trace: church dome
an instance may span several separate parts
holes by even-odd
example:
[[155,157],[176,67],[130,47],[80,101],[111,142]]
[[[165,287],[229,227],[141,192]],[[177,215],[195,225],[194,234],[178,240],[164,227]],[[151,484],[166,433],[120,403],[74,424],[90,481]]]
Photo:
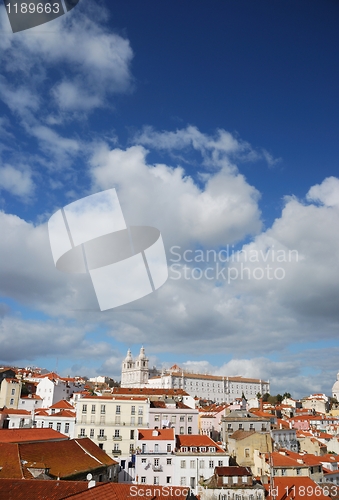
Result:
[[132,350],[128,349],[126,359],[125,357],[125,362],[129,362],[132,361],[131,351]]
[[337,380],[334,384],[332,388],[332,393],[333,397],[336,397],[339,401],[339,372],[337,375]]
[[139,357],[140,360],[145,360],[146,358],[145,351],[144,347],[141,347]]

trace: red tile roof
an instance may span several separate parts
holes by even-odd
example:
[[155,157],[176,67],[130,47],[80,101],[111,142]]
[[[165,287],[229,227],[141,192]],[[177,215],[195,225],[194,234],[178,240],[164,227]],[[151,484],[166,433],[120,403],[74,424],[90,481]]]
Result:
[[248,468],[240,466],[230,466],[226,467],[215,467],[215,473],[219,476],[252,476],[252,474]]
[[209,437],[205,435],[177,435],[177,448],[186,447],[190,448],[191,447],[216,447],[216,452],[221,453],[225,453],[225,451],[214,441]]
[[[174,428],[169,428],[171,429],[138,429],[138,439],[141,440],[174,440],[175,436],[174,432]],[[156,431],[157,435],[153,435]]]
[[189,488],[181,487],[177,486],[172,488],[173,492],[175,491],[175,497],[174,493],[170,494],[171,490],[170,486],[159,486],[135,484],[113,483],[104,483],[73,496],[68,500],[132,500],[138,498],[143,498],[151,500],[170,500],[175,498],[175,500],[186,500],[189,493]]
[[67,481],[39,480],[35,479],[30,480],[14,479],[0,479],[0,498],[10,500],[40,500],[44,499],[53,500],[62,500],[71,495],[88,490],[88,483],[84,481]]
[[[268,493],[265,500],[301,500],[310,499],[329,500],[329,496],[324,494],[318,485],[308,477],[303,476],[301,477],[275,477],[273,484],[265,484],[263,485]],[[276,495],[272,496],[274,492]]]
[[175,395],[190,396],[187,392],[182,389],[160,389],[144,387],[145,388],[129,388],[113,387],[112,394],[126,395],[128,394],[135,395],[139,394],[144,395],[160,395],[158,396],[167,395]]
[[35,467],[49,469],[49,475],[54,478],[67,479],[75,478],[79,475],[107,467],[118,463],[112,459],[94,443],[87,438],[77,440],[51,441],[47,442],[25,443],[16,444],[12,443],[0,443],[0,478],[11,478],[30,477],[29,468],[34,463]]
[[20,429],[0,429],[0,443],[12,443],[35,442],[56,441],[65,440],[69,440],[66,436],[52,429],[48,428],[22,428]]
[[72,404],[65,400],[61,400],[54,404],[55,405],[50,406],[50,409],[70,409],[74,410],[74,406]]

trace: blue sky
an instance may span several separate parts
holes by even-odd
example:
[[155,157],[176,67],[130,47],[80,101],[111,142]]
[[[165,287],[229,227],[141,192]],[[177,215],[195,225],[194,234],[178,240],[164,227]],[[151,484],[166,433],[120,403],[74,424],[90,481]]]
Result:
[[[0,295],[0,364],[40,365],[67,374],[104,374],[119,378],[121,361],[130,346],[136,354],[143,343],[153,364],[180,364],[189,369],[228,375],[243,375],[270,379],[273,393],[287,390],[296,396],[321,391],[329,393],[338,369],[339,181],[338,100],[338,3],[334,1],[280,1],[227,0],[214,2],[166,1],[95,2],[83,0],[70,13],[42,26],[12,35],[4,8],[0,9]],[[224,249],[230,244],[243,253],[232,274],[238,279],[173,279],[173,271],[165,285],[155,293],[131,304],[100,314],[87,278],[63,274],[54,268],[49,246],[46,222],[56,210],[79,198],[115,186],[128,223],[153,225],[161,230],[168,258],[172,246],[193,250]],[[263,268],[267,261],[253,262],[242,280],[240,276],[243,256],[266,255],[270,264],[273,251],[296,251],[299,259],[280,263],[285,278],[253,277],[255,267]],[[198,264],[181,261],[190,270]]]

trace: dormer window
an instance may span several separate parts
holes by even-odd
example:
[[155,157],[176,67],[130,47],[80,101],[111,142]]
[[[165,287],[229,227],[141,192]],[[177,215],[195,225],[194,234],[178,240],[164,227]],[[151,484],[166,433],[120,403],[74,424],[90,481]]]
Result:
[[187,452],[188,450],[188,448],[186,447],[181,447],[181,452]]
[[197,447],[191,447],[190,450],[191,452],[196,453],[197,451]]
[[200,447],[199,450],[201,452],[206,452],[206,447]]
[[216,452],[216,448],[214,447],[209,447],[209,452],[215,453]]

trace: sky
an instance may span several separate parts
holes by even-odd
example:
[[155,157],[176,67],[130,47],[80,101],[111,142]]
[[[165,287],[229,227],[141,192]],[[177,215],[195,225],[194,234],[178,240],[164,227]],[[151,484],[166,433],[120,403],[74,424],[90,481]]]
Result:
[[[71,12],[43,25],[13,34],[3,4],[0,8],[0,365],[39,366],[65,375],[110,376],[120,380],[121,364],[129,347],[135,356],[143,344],[152,366],[168,367],[176,363],[188,370],[230,376],[239,375],[270,380],[272,394],[290,392],[295,398],[322,391],[329,395],[339,369],[339,230],[339,112],[339,33],[337,27],[339,7],[337,0],[217,0],[213,2],[186,0],[127,0],[105,1],[81,0]],[[163,287],[139,300],[101,312],[88,275],[64,273],[55,268],[50,247],[47,224],[52,214],[69,203],[110,188],[116,189],[127,225],[149,225],[161,230],[170,275]]]

